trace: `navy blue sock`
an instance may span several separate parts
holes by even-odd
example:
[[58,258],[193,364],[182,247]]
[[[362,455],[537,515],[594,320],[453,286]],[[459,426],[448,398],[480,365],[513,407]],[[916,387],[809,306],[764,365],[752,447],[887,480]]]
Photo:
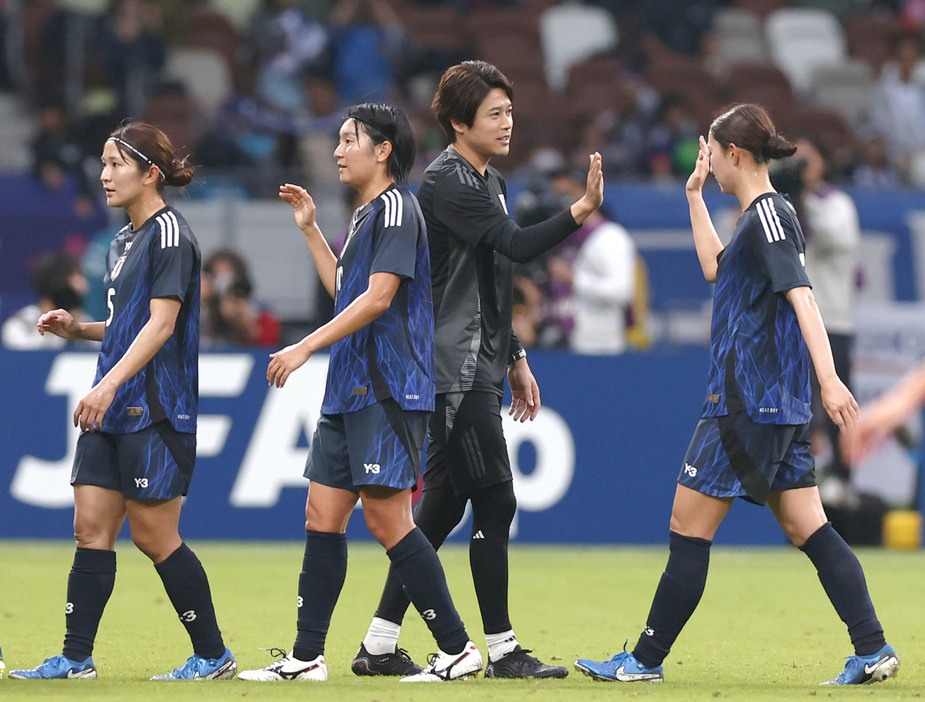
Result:
[[222,636],[217,624],[208,578],[201,563],[195,553],[184,543],[163,561],[155,566],[167,594],[191,640],[195,654],[205,658],[219,658],[224,654],[225,646]]
[[670,553],[667,565],[658,585],[648,617],[646,628],[634,648],[633,655],[646,667],[659,666],[670,651],[671,647],[699,603],[705,587],[709,563],[711,541],[670,532]]
[[116,555],[115,551],[77,548],[68,580],[66,614],[66,633],[64,641],[63,654],[72,660],[83,661],[92,654],[95,638],[104,609],[113,590],[116,572]]
[[[438,550],[448,535],[463,518],[467,498],[457,498],[451,488],[438,488],[424,491],[414,513],[414,521],[427,538],[435,550]],[[391,565],[375,616],[400,625],[410,602],[394,566]]]
[[330,533],[307,530],[302,569],[299,579],[298,594],[297,634],[293,649],[294,657],[304,661],[310,661],[323,653],[331,618],[346,577],[348,552],[346,534]]
[[434,637],[440,649],[448,654],[455,654],[462,651],[469,639],[468,635],[449,594],[444,572],[433,547],[418,527],[416,527],[397,544],[387,552],[393,567],[398,575],[411,602],[421,615]]
[[814,564],[820,581],[836,611],[846,626],[857,655],[866,656],[877,652],[886,644],[883,631],[870,598],[863,570],[856,556],[840,535],[834,529],[830,523],[826,523],[810,536],[801,548]]

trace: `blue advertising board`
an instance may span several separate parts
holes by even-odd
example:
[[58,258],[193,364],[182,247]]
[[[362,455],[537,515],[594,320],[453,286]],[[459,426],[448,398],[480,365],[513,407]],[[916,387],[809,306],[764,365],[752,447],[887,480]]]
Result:
[[[667,542],[668,522],[676,478],[702,405],[708,359],[706,350],[695,348],[606,358],[535,352],[529,358],[541,388],[543,407],[535,422],[516,423],[506,416],[505,430],[513,464],[518,505],[512,540],[523,543],[648,544]],[[321,402],[328,358],[315,356],[280,389],[266,387],[266,352],[202,354],[197,466],[181,524],[186,539],[302,539],[307,482],[301,474]],[[84,352],[0,352],[0,538],[70,538],[72,534],[72,496],[68,482],[77,434],[70,420],[74,408],[92,382],[97,355]],[[784,539],[768,510],[739,501],[719,531],[718,544],[781,544]],[[348,533],[353,537],[370,538],[360,513],[353,517]]]

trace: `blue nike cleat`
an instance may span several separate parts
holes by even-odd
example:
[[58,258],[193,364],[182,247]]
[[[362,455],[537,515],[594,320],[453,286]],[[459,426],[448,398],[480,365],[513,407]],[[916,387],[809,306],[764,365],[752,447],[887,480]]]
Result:
[[625,650],[606,661],[594,661],[586,659],[576,660],[574,666],[578,671],[598,681],[619,682],[646,682],[661,683],[664,679],[662,665],[651,668],[646,667],[636,659],[633,655]]
[[151,677],[150,680],[217,680],[233,678],[237,670],[237,664],[230,649],[226,648],[224,653],[220,658],[207,659],[195,654],[188,659],[182,666],[166,674]]
[[95,679],[98,675],[91,656],[87,657],[83,662],[78,662],[70,659],[63,655],[57,655],[44,661],[39,665],[29,670],[11,670],[8,676],[12,679]]
[[844,669],[835,680],[820,683],[824,685],[857,685],[881,682],[896,675],[900,666],[900,661],[891,645],[887,644],[875,654],[868,656],[853,655],[846,658],[847,662]]

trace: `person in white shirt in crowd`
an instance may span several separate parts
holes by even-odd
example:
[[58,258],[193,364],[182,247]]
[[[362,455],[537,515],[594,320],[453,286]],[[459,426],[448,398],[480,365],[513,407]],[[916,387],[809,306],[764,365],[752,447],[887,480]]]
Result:
[[[575,352],[585,354],[614,355],[624,352],[627,346],[626,333],[627,309],[632,301],[635,288],[636,248],[627,230],[600,210],[596,210],[583,224],[580,230],[552,251],[547,263],[551,288],[561,287],[565,289],[564,300],[560,298],[557,304],[559,311],[570,308],[572,318],[568,338],[568,347]],[[568,171],[560,171],[553,176],[552,188],[567,199],[580,197],[585,189],[585,184]]]
[[891,160],[899,170],[911,176],[916,153],[925,153],[925,76],[915,70],[921,56],[920,38],[906,35],[895,44],[893,60],[885,64],[871,94],[871,115],[873,127],[886,138]]
[[38,297],[37,302],[22,308],[6,320],[0,329],[3,346],[13,350],[51,350],[63,348],[69,343],[66,339],[53,335],[41,335],[36,333],[36,320],[45,313],[58,308],[66,309],[76,318],[83,320],[85,316],[82,311],[83,299],[89,287],[79,263],[64,252],[55,251],[44,254],[37,261],[32,274],[32,287]]
[[[851,363],[855,329],[853,313],[858,285],[858,254],[861,238],[860,225],[856,206],[848,194],[834,187],[826,181],[828,152],[824,145],[809,138],[796,140],[796,158],[803,191],[796,206],[800,213],[806,236],[805,264],[807,273],[813,283],[813,292],[826,328],[838,376],[851,389]],[[822,409],[818,391],[818,383],[814,377],[814,397],[813,438],[822,453],[816,452],[821,468],[828,449],[818,445],[827,439],[831,449],[831,460],[820,476],[820,490],[824,503],[834,505],[844,500],[850,474],[839,445],[839,430]]]

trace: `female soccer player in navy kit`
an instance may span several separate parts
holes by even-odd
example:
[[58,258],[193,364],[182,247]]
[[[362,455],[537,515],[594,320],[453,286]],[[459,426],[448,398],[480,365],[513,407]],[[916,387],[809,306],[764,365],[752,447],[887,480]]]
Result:
[[[849,432],[859,417],[857,402],[836,374],[825,330],[803,266],[804,239],[792,206],[772,188],[768,174],[768,160],[792,155],[796,148],[778,133],[765,109],[753,104],[735,105],[712,121],[708,141],[701,139],[699,157],[686,186],[696,250],[706,279],[715,284],[711,338],[711,363],[705,407],[683,462],[670,520],[670,555],[655,594],[645,629],[632,652],[625,651],[606,661],[576,660],[576,669],[598,680],[625,682],[664,680],[662,662],[699,602],[706,582],[710,548],[714,535],[736,496],[769,507],[791,541],[810,558],[826,593],[847,628],[855,651],[832,684],[858,684],[881,681],[896,674],[900,661],[885,638],[869,596],[863,571],[855,555],[827,520],[815,482],[809,439],[811,361],[820,382],[823,407],[836,425]],[[737,197],[742,210],[732,242],[725,249],[717,236],[702,196],[703,185],[711,169],[723,192]]]
[[334,155],[342,182],[357,190],[364,205],[354,212],[340,258],[335,258],[316,223],[314,201],[302,187],[287,184],[280,187],[280,197],[293,206],[297,224],[304,232],[320,278],[335,301],[335,318],[297,343],[271,355],[266,380],[278,388],[317,351],[331,346],[322,415],[312,440],[304,476],[311,480],[306,507],[306,544],[298,588],[297,634],[292,652],[263,669],[240,672],[239,678],[252,681],[327,680],[327,669],[323,653],[330,620],[346,575],[347,560],[346,527],[358,498],[362,501],[366,523],[374,537],[383,545],[410,598],[432,632],[440,649],[426,669],[407,664],[405,682],[436,682],[464,677],[482,669],[481,655],[468,636],[452,602],[436,552],[411,518],[411,493],[417,481],[428,419],[434,407],[434,325],[429,256],[425,225],[417,200],[403,184],[414,161],[414,142],[409,122],[401,110],[385,104],[365,104],[349,108]]
[[78,441],[71,481],[74,487],[76,552],[68,582],[64,651],[32,669],[10,671],[11,679],[96,678],[97,672],[91,656],[98,625],[114,585],[116,568],[115,540],[127,516],[135,545],[152,560],[170,599],[193,644],[194,654],[180,668],[152,679],[220,679],[233,677],[237,665],[217,626],[208,580],[201,563],[180,537],[178,528],[183,496],[187,494],[195,461],[198,400],[198,365],[201,256],[198,243],[180,212],[164,203],[164,187],[188,185],[194,175],[190,167],[174,158],[173,146],[165,133],[150,124],[135,122],[114,130],[103,147],[101,180],[109,207],[124,207],[130,221],[112,240],[104,282],[109,315],[105,322],[78,323],[68,312],[59,309],[46,313],[38,321],[38,333],[52,333],[65,338],[103,341],[94,385],[74,410],[73,421],[83,431]]
[[[604,202],[601,154],[591,154],[585,192],[573,205],[547,220],[522,229],[508,216],[506,182],[489,161],[509,153],[513,124],[513,85],[496,66],[480,61],[466,61],[445,70],[431,106],[450,143],[425,171],[417,194],[427,226],[433,272],[436,355],[436,398],[421,498],[415,512],[415,521],[436,549],[463,519],[467,503],[473,505],[469,560],[488,650],[487,678],[563,678],[569,669],[545,663],[520,645],[511,622],[509,607],[508,542],[516,507],[512,470],[502,427],[501,408],[506,376],[512,395],[510,414],[521,422],[534,419],[541,406],[539,386],[530,369],[524,348],[512,330],[513,262],[527,262],[549,250],[577,229]],[[395,675],[401,666],[397,638],[410,601],[393,567],[389,572],[380,602],[351,668],[357,675]]]

